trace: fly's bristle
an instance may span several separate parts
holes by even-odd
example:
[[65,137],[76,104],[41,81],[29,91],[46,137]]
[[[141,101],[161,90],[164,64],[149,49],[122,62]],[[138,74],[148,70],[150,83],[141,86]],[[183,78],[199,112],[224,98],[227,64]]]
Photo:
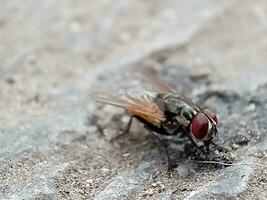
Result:
[[188,160],[190,161],[199,163],[208,164],[216,164],[226,166],[241,166],[243,165],[250,166],[253,165],[251,166],[255,165],[254,166],[267,167],[258,163],[238,163],[240,164],[236,163],[227,163],[223,162],[211,161],[206,161],[192,160]]

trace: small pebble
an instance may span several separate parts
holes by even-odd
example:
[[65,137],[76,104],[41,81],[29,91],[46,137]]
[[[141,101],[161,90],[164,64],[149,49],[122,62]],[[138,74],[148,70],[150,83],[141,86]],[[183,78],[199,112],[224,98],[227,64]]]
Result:
[[220,154],[220,153],[217,149],[213,152],[216,154]]
[[197,68],[193,68],[189,75],[190,79],[195,80],[204,79],[208,77],[210,73],[208,69],[207,68],[199,67]]
[[152,183],[151,185],[154,187],[158,186],[157,185],[157,183]]
[[85,181],[89,184],[93,184],[93,179],[88,179]]
[[110,170],[106,168],[102,168],[101,171],[104,172],[109,172]]
[[130,155],[130,153],[125,153],[121,156],[125,157],[129,157]]
[[264,158],[265,157],[264,152],[259,151],[255,153],[255,157],[260,158]]
[[165,186],[161,184],[160,185],[160,186],[158,190],[159,193],[163,192],[165,190]]
[[80,23],[76,22],[72,22],[71,24],[70,22],[69,28],[72,32],[77,33],[81,31],[81,27]]
[[239,122],[239,124],[241,127],[245,127],[246,126],[246,122],[242,120]]
[[15,83],[15,79],[12,77],[10,77],[5,80],[6,82],[7,83],[11,85],[13,85]]
[[256,105],[254,103],[250,103],[252,104],[248,104],[250,105],[246,107],[245,110],[247,112],[254,112],[256,108]]
[[154,194],[154,190],[150,188],[150,189],[145,190],[144,194],[142,195],[145,196],[152,196]]
[[233,149],[239,149],[240,147],[241,146],[235,143],[233,143],[232,146]]

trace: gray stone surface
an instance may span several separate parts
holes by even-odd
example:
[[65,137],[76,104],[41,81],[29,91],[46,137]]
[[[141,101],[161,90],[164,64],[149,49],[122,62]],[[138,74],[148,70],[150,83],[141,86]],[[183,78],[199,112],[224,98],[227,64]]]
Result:
[[[267,179],[266,162],[267,138],[266,133],[267,125],[267,2],[262,0],[251,1],[245,0],[221,1],[202,0],[198,1],[188,0],[147,1],[139,0],[60,1],[44,0],[40,1],[28,0],[24,2],[3,0],[0,7],[0,160],[0,199],[7,199],[193,199],[266,199]],[[89,94],[107,79],[113,79],[115,75],[119,76],[129,69],[144,64],[155,64],[160,67],[162,78],[193,99],[213,108],[220,116],[219,136],[214,141],[231,150],[228,156],[232,157],[234,165],[226,167],[215,165],[191,162],[190,144],[182,145],[175,145],[170,142],[170,148],[178,164],[171,177],[166,172],[166,162],[164,153],[155,142],[138,123],[134,123],[131,134],[112,143],[108,141],[126,124],[127,118],[121,110],[97,104],[90,99]],[[205,93],[215,94],[206,100],[202,98]]]

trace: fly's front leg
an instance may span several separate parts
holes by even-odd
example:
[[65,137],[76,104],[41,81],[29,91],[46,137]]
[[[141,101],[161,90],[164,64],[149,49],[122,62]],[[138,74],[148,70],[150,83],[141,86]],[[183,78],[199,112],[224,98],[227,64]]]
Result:
[[125,129],[121,135],[125,135],[129,133],[130,128],[132,124],[132,122],[135,117],[136,116],[131,116],[129,121]]
[[132,115],[134,116],[131,116],[129,121],[126,127],[122,133],[116,136],[109,141],[113,142],[115,140],[116,140],[129,133],[133,119],[137,116]]
[[207,150],[206,152],[203,148],[203,146],[199,146],[192,138],[188,133],[185,133],[185,135],[189,138],[191,142],[196,148],[201,150],[202,153],[207,154]]
[[208,141],[204,141],[204,145],[206,149],[206,154],[209,155],[210,153],[210,148],[211,140],[206,140]]
[[211,144],[215,147],[220,151],[222,151],[226,153],[229,152],[229,149],[228,149],[217,144],[211,141],[210,144]]
[[174,135],[176,135],[181,132],[182,133],[180,137],[184,137],[184,136],[190,139],[191,143],[204,154],[209,154],[209,148],[210,144],[204,144],[204,145],[206,149],[203,148],[203,146],[199,146],[193,139],[189,134],[187,129],[182,126],[178,128],[173,134]]

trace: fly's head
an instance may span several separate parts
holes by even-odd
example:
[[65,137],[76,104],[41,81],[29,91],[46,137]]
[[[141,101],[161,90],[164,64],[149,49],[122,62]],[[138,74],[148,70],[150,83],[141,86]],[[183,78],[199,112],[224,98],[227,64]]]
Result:
[[217,132],[218,117],[217,116],[214,112],[209,109],[204,109],[200,111],[193,117],[190,127],[191,134],[192,134],[194,138],[200,141],[204,142],[204,143],[209,149],[209,145],[212,139],[216,136]]
[[163,95],[165,115],[169,122],[174,122],[166,124],[168,129],[173,129],[173,127],[182,126],[188,130],[190,127],[190,134],[196,142],[203,142],[206,147],[208,152],[210,142],[216,136],[217,132],[218,117],[214,112],[209,109],[201,109],[195,104],[185,97],[173,94],[169,94],[164,96]]

